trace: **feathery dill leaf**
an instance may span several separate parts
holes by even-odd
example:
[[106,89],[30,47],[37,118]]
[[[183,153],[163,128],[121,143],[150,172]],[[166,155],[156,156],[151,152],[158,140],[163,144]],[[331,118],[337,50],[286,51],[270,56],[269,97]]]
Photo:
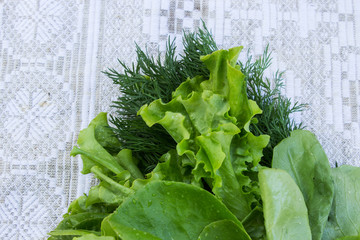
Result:
[[161,126],[156,126],[149,128],[137,113],[141,106],[160,98],[165,102],[171,101],[171,92],[178,87],[184,79],[179,74],[181,67],[175,55],[176,46],[169,40],[167,43],[164,61],[161,61],[161,55],[156,58],[149,55],[147,51],[143,51],[137,44],[136,46],[137,62],[130,67],[120,60],[118,61],[123,69],[123,74],[114,69],[109,69],[105,73],[108,77],[112,79],[114,84],[118,86],[121,93],[117,100],[113,102],[113,106],[116,110],[116,115],[110,115],[110,122],[114,125],[113,130],[115,134],[120,140],[122,144],[122,148],[127,148],[132,150],[135,157],[140,160],[140,165],[144,171],[150,170],[157,162],[161,155],[171,149],[175,146],[175,142]]
[[197,32],[189,33],[184,34],[183,38],[184,52],[181,56],[181,63],[183,67],[183,74],[188,77],[192,78],[199,75],[204,76],[205,78],[209,77],[210,72],[209,71],[200,59],[200,57],[206,55],[210,54],[218,49],[216,43],[211,34],[207,28],[204,22],[201,23],[203,24],[202,29],[200,27]]
[[303,123],[298,124],[291,118],[291,114],[304,110],[305,105],[297,102],[292,104],[290,99],[280,94],[284,86],[283,77],[284,72],[276,72],[272,80],[268,78],[264,77],[264,72],[271,64],[271,55],[267,46],[264,51],[263,55],[258,59],[252,62],[252,56],[248,53],[247,60],[244,64],[240,62],[241,70],[244,73],[247,84],[247,94],[249,98],[257,102],[258,106],[262,109],[263,113],[255,117],[259,120],[256,124],[251,124],[251,131],[256,135],[266,134],[270,136],[270,141],[267,147],[263,151],[264,156],[261,161],[261,165],[271,167],[271,163],[273,154],[273,149],[280,141],[289,136],[291,131],[304,128]]

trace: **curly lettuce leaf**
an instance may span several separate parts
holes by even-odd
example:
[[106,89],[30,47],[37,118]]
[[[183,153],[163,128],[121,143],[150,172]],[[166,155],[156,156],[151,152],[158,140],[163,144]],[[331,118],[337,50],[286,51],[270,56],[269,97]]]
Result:
[[[253,203],[258,201],[250,189],[256,187],[251,184],[250,176],[246,175],[244,171],[252,172],[256,176],[256,168],[262,155],[262,150],[270,139],[266,136],[254,136],[248,132],[248,126],[253,116],[262,112],[255,103],[247,99],[244,77],[234,60],[238,56],[241,47],[228,50],[220,50],[202,58],[210,73],[210,80],[199,77],[189,79],[180,85],[173,94],[173,99],[167,103],[163,103],[160,99],[142,107],[138,112],[149,127],[155,124],[160,124],[167,130],[177,143],[176,151],[179,156],[187,156],[182,164],[193,168],[192,173],[196,181],[200,183],[203,178],[211,189],[239,219],[244,219],[251,211]],[[241,137],[244,141],[233,140],[235,136]],[[232,154],[239,151],[239,149],[243,149],[242,153]]]
[[323,149],[313,133],[305,130],[296,130],[291,133],[291,136],[285,139],[274,148],[272,167],[282,169],[288,172],[294,180],[300,189],[304,197],[306,205],[308,209],[310,226],[311,226],[312,236],[313,240],[320,240],[324,230],[333,200],[334,190],[333,182],[331,178],[330,167],[328,159]]

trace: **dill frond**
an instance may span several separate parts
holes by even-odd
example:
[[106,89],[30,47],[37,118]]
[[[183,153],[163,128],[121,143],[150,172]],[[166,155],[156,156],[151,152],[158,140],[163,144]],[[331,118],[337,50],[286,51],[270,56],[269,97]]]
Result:
[[216,43],[211,34],[207,28],[204,22],[201,23],[203,24],[202,29],[200,27],[197,32],[189,33],[184,33],[183,40],[184,50],[184,54],[181,55],[182,59],[181,58],[181,63],[183,67],[183,74],[188,77],[192,78],[199,75],[206,77],[205,78],[209,77],[209,71],[200,59],[200,57],[206,55],[210,54],[218,49]]

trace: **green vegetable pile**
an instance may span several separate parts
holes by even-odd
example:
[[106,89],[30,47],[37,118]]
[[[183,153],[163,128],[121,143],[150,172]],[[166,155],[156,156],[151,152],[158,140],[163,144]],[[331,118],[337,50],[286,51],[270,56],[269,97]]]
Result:
[[[82,174],[93,173],[100,183],[91,188],[89,193],[72,202],[67,212],[49,239],[106,240],[168,239],[183,240],[239,239],[244,240],[255,239],[306,239],[360,239],[360,168],[347,166],[331,169],[327,157],[313,133],[299,128],[289,120],[289,114],[300,109],[301,105],[290,108],[288,101],[266,85],[267,81],[260,81],[266,61],[244,64],[236,64],[242,47],[218,51],[216,47],[202,48],[194,43],[200,43],[208,33],[201,30],[199,35],[189,33],[185,38],[185,49],[182,61],[177,61],[172,49],[165,59],[165,66],[144,54],[137,67],[125,68],[125,74],[110,73],[114,80],[123,77],[122,89],[125,93],[116,104],[125,107],[120,118],[112,117],[111,122],[115,124],[115,130],[108,125],[107,113],[101,113],[79,134],[78,143],[71,152],[72,156],[81,155],[83,163]],[[167,81],[165,77],[174,77],[174,71],[183,72],[171,86],[167,84],[163,93],[159,83]],[[277,120],[268,118],[270,110],[277,117],[277,109],[288,118]],[[284,124],[284,136],[275,130],[275,123]],[[127,129],[135,135],[131,138],[128,132],[124,138],[120,134]],[[137,139],[143,139],[144,149],[133,141]],[[254,91],[252,97],[248,96],[249,88],[255,84]],[[271,142],[272,134],[277,134],[278,143]],[[131,106],[138,105],[136,109],[123,106],[127,101]],[[162,68],[149,68],[146,73],[146,64]],[[265,148],[271,158],[264,159]],[[201,51],[211,51],[206,56]],[[157,76],[162,79],[154,80]]]

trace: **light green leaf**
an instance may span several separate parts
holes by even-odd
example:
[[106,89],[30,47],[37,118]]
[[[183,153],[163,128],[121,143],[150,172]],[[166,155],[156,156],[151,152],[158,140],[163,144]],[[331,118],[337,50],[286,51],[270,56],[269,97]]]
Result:
[[327,217],[330,211],[334,192],[334,186],[331,178],[329,162],[325,153],[320,144],[313,133],[305,130],[296,130],[292,132],[290,137],[285,139],[274,148],[272,167],[282,169],[286,171],[291,175],[303,194],[308,211],[313,240],[320,240],[327,221]]
[[259,173],[259,179],[261,195],[263,202],[263,207],[266,231],[268,240],[312,240],[308,217],[307,210],[303,196],[300,190],[290,175],[286,171],[279,169],[262,169]]

